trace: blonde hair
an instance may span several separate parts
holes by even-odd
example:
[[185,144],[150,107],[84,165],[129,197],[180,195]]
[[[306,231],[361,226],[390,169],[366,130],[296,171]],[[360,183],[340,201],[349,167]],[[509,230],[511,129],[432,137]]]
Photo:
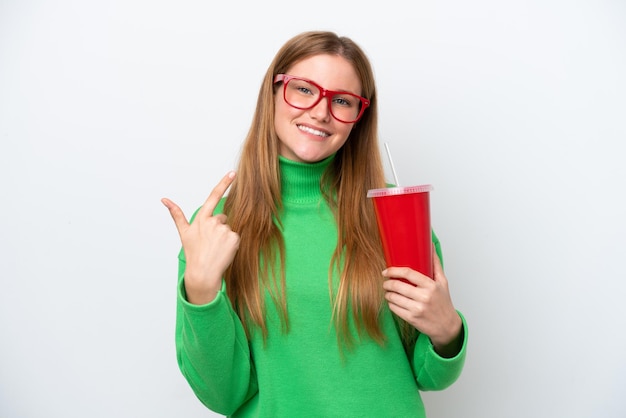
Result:
[[[370,106],[353,128],[347,141],[338,152],[323,177],[321,187],[324,196],[333,211],[338,229],[338,241],[329,268],[329,285],[333,302],[333,317],[338,335],[349,347],[355,339],[349,330],[350,312],[360,336],[364,331],[381,345],[385,339],[379,321],[383,300],[380,271],[385,267],[373,207],[366,197],[367,189],[385,187],[385,180],[377,139],[377,99],[372,69],[364,51],[350,39],[328,32],[303,32],[289,40],[278,52],[268,69],[262,82],[252,123],[242,149],[236,181],[232,185],[224,207],[231,228],[241,235],[240,246],[233,262],[225,274],[227,292],[249,335],[253,324],[259,327],[265,338],[267,334],[265,317],[264,290],[268,291],[280,314],[284,331],[289,332],[284,275],[285,250],[283,238],[277,225],[282,205],[279,166],[279,141],[274,128],[274,97],[277,88],[273,82],[276,74],[287,72],[295,63],[312,56],[326,54],[341,56],[352,64],[361,82],[362,90],[360,94],[371,101]],[[337,293],[333,293],[332,272],[338,270],[340,277]]]

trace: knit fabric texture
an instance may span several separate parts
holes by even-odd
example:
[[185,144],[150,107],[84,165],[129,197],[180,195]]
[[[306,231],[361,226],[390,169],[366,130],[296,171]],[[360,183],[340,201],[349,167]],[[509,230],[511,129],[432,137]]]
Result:
[[442,358],[434,350],[428,337],[420,333],[412,353],[408,355],[403,346],[393,317],[386,304],[381,314],[381,324],[387,339],[382,346],[365,335],[355,334],[357,345],[347,352],[338,340],[331,316],[332,311],[328,277],[330,261],[337,242],[337,227],[332,213],[320,191],[320,178],[332,160],[333,156],[314,164],[297,163],[280,157],[283,209],[280,217],[286,252],[286,292],[290,329],[288,333],[283,332],[278,312],[270,299],[266,297],[268,336],[265,342],[260,332],[252,332],[250,340],[246,338],[240,319],[233,309],[224,285],[216,298],[208,304],[199,306],[187,302],[183,283],[185,260],[182,250],[179,255],[179,271],[176,330],[176,348],[179,367],[199,400],[211,410],[231,417],[318,417],[322,418],[405,417],[419,418],[427,416],[419,391],[444,389],[456,381],[462,370],[466,356],[467,326],[463,317],[464,339],[461,351],[454,358]]

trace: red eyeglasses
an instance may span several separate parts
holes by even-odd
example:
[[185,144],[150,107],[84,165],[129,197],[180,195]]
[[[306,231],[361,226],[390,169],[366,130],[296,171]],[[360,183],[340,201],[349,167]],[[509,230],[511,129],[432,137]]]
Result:
[[361,118],[366,108],[370,105],[370,101],[363,97],[348,92],[327,90],[310,80],[294,76],[283,74],[279,74],[275,76],[274,83],[283,82],[283,96],[286,103],[295,108],[305,110],[312,108],[318,104],[324,97],[328,99],[329,110],[332,116],[337,120],[344,123],[355,123]]

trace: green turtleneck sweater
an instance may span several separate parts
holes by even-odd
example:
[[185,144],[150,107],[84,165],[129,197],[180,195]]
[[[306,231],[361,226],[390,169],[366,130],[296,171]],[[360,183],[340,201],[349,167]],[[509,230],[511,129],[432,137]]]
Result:
[[[269,334],[265,344],[260,332],[252,333],[251,340],[247,339],[240,320],[232,307],[224,287],[211,303],[200,306],[186,302],[183,280],[185,268],[184,253],[180,251],[176,331],[176,345],[179,367],[198,398],[211,410],[231,417],[318,417],[322,418],[339,417],[425,417],[425,412],[419,390],[441,390],[452,384],[460,374],[464,363],[468,330],[463,318],[464,340],[461,351],[454,358],[442,358],[434,350],[427,336],[419,335],[412,357],[407,357],[390,312],[385,304],[381,322],[388,341],[382,346],[363,335],[352,351],[341,350],[332,322],[328,283],[329,263],[336,244],[337,232],[334,218],[320,191],[320,178],[333,157],[314,164],[295,163],[280,157],[284,209],[281,215],[286,251],[286,288],[290,331],[284,334],[275,306],[268,298],[267,321]],[[223,210],[223,202],[215,212]]]

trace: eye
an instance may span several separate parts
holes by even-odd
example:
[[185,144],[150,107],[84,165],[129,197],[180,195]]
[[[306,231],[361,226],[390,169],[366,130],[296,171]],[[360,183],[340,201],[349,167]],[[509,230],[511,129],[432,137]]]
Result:
[[312,94],[312,93],[311,89],[304,86],[298,86],[297,89],[300,92],[304,94]]
[[348,95],[335,95],[332,100],[333,104],[337,104],[338,106],[345,107],[353,107],[354,105],[354,101],[352,97]]
[[293,79],[288,84],[289,89],[293,90],[297,92],[302,95],[314,95],[318,94],[317,89],[312,84],[307,82],[303,80]]

